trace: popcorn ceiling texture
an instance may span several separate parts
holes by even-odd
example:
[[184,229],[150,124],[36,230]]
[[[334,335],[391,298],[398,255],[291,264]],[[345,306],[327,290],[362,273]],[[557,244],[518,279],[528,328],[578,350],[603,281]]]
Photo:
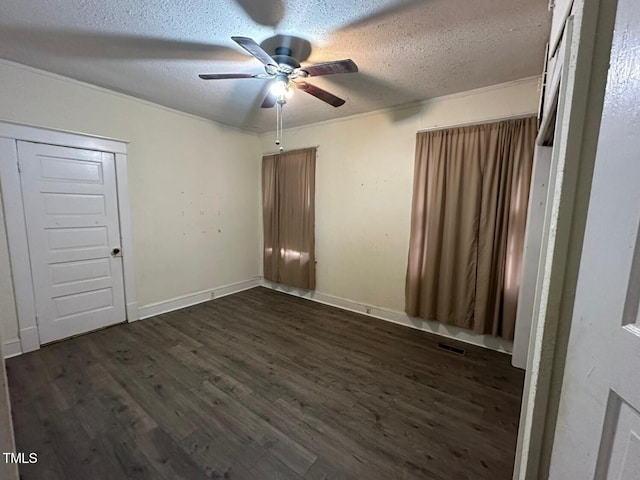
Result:
[[275,112],[258,108],[265,94],[265,80],[201,81],[198,73],[262,73],[262,65],[230,40],[231,35],[250,36],[260,43],[275,35],[294,35],[310,42],[311,54],[303,64],[350,58],[358,64],[361,73],[312,79],[312,83],[348,100],[346,105],[337,109],[298,91],[285,107],[285,127],[308,124],[404,104],[540,74],[551,21],[546,0],[312,0],[136,0],[25,0],[0,3],[0,57],[134,96],[235,127],[258,133],[274,130]]

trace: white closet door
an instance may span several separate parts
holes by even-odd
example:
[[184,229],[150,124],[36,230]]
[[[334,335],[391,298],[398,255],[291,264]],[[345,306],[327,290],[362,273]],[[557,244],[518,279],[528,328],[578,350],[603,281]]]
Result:
[[38,328],[41,343],[46,343],[125,321],[124,295],[114,155],[109,153],[25,142],[18,142],[19,165],[35,298]]

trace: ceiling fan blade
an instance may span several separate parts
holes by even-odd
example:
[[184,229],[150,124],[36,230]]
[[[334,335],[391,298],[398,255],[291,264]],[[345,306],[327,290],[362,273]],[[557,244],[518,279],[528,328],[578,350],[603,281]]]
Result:
[[276,27],[283,18],[285,13],[283,0],[262,0],[258,2],[254,0],[235,0],[238,5],[243,9],[254,22],[264,26]]
[[372,25],[380,25],[390,18],[400,16],[415,7],[420,7],[424,5],[424,0],[396,0],[393,2],[387,2],[389,6],[377,9],[371,8],[369,14],[363,17],[356,18],[352,21],[340,27],[339,31],[353,30],[355,28]]
[[263,103],[261,104],[261,108],[271,108],[275,106],[277,98],[271,91],[269,91],[264,99]]
[[235,36],[231,38],[249,53],[259,60],[265,65],[270,65],[278,67],[278,63],[266,52],[251,38]]
[[[144,36],[130,32],[129,34],[100,32],[93,30],[73,30],[39,27],[32,25],[28,27],[6,24],[1,24],[0,29],[0,45],[2,49],[0,57],[20,62],[20,57],[16,57],[18,51],[34,50],[47,55],[59,55],[62,51],[67,59],[84,60],[90,58],[114,60],[194,60],[201,61],[222,60],[240,62],[248,60],[247,55],[232,46],[200,42],[185,41],[166,37]],[[64,73],[64,67],[58,66],[57,73]]]
[[301,67],[300,69],[308,74],[308,76],[319,76],[344,73],[353,73],[358,72],[358,66],[350,59],[343,60],[323,63]]
[[344,104],[345,104],[345,100],[342,99],[325,90],[305,82],[298,82],[294,85],[299,89],[335,107],[339,107]]
[[258,78],[258,76],[254,74],[200,74],[199,77],[204,80],[227,79],[233,79],[254,78]]

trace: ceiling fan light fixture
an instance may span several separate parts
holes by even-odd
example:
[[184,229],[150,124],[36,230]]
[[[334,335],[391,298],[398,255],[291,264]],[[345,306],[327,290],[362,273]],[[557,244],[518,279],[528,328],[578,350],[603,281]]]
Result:
[[271,92],[275,97],[280,98],[284,96],[289,88],[289,82],[288,78],[284,75],[277,75],[271,87]]
[[290,87],[292,86],[288,86],[286,89],[284,94],[287,99],[289,99],[293,96],[294,92],[293,88]]

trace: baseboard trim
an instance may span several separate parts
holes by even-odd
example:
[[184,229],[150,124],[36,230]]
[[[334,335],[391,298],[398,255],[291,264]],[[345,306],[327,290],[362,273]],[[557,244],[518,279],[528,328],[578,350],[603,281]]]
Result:
[[131,302],[126,305],[126,311],[127,321],[131,323],[140,319],[139,317],[139,313],[138,306],[137,302]]
[[342,309],[362,314],[397,324],[471,344],[507,354],[511,354],[513,346],[512,342],[487,335],[480,335],[468,330],[435,322],[409,316],[402,312],[387,309],[315,291],[301,290],[281,285],[262,279],[261,285],[267,288],[284,293]]
[[40,349],[40,344],[38,328],[37,326],[30,326],[32,327],[22,328],[20,331],[21,352],[26,353]]
[[168,300],[151,304],[138,308],[138,316],[140,320],[162,314],[177,310],[201,303],[217,298],[229,295],[260,286],[262,281],[257,277],[252,279],[218,287],[197,292],[181,296]]
[[[346,310],[369,316],[419,330],[504,353],[511,354],[513,343],[502,339],[486,335],[479,335],[467,330],[434,322],[408,316],[404,313],[315,291],[301,290],[274,283],[260,278],[254,278],[248,280],[201,291],[140,307],[131,305],[132,310],[137,310],[137,316],[140,320],[184,308],[218,298],[261,286],[280,292]],[[22,341],[18,339],[4,342],[3,347],[4,358],[10,358],[39,348],[39,343],[37,337],[37,328],[21,330]]]
[[4,358],[6,359],[17,356],[22,354],[22,350],[20,338],[8,341],[4,342],[2,346],[2,350]]

